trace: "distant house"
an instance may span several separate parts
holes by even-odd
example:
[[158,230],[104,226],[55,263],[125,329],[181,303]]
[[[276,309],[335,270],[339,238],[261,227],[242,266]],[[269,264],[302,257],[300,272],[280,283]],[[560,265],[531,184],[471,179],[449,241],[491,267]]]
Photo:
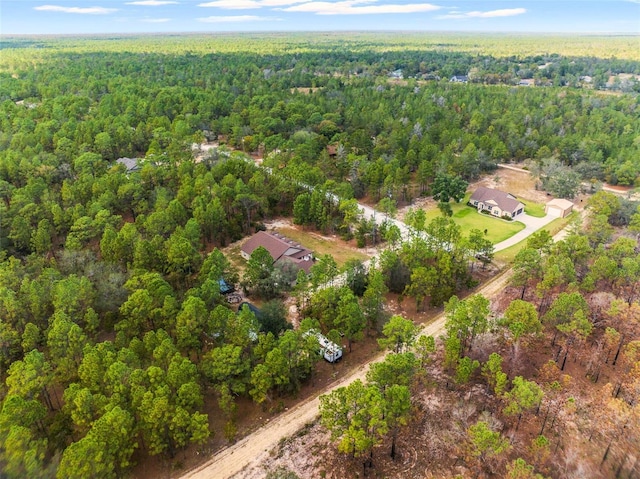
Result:
[[393,79],[403,79],[403,71],[402,69],[398,69],[394,71],[389,73],[388,76]]
[[286,261],[291,262],[308,273],[313,263],[313,253],[299,244],[275,232],[270,232],[260,231],[247,240],[241,248],[241,253],[242,257],[248,260],[253,252],[260,246],[264,247],[271,255],[275,263]]
[[521,79],[518,84],[520,86],[525,86],[530,87],[535,86],[535,79],[530,78],[528,79]]
[[572,202],[568,200],[564,199],[554,199],[545,204],[545,213],[552,216],[563,218],[570,214],[574,206]]
[[125,166],[127,174],[138,171],[142,168],[141,167],[137,158],[131,158],[123,157],[116,160],[116,164],[121,164]]
[[524,204],[517,200],[514,195],[498,190],[485,187],[478,187],[469,199],[469,204],[475,207],[480,211],[486,210],[494,216],[500,217],[508,215],[511,219],[524,212]]
[[458,83],[467,83],[468,81],[468,77],[463,75],[455,75],[451,77],[449,81],[451,82]]

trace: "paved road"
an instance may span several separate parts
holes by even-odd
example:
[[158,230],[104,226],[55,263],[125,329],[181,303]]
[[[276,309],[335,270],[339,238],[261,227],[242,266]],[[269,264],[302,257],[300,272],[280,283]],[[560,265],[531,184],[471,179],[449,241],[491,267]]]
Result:
[[[510,247],[522,241],[555,219],[557,217],[547,215],[543,218],[538,218],[530,216],[525,213],[519,216],[516,220],[525,224],[525,228],[513,236],[504,241],[494,245],[494,253]],[[403,222],[395,218],[389,218],[383,213],[367,205],[358,203],[362,216],[367,219],[373,219],[378,226],[382,225],[385,221],[389,221],[398,227],[403,240],[407,240],[411,237],[412,229]],[[262,158],[247,158],[247,161],[255,162],[255,164],[266,170],[270,174],[272,173],[271,169],[262,165]],[[523,172],[530,173],[526,170],[508,165],[499,164],[500,167]],[[328,193],[328,197],[336,204],[340,202],[340,198],[336,195],[332,193]],[[310,191],[313,187],[301,183],[302,186]]]

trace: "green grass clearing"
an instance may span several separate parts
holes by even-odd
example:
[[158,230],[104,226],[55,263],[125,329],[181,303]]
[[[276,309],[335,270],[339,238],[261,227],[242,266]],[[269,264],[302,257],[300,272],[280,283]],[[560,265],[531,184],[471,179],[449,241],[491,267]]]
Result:
[[[494,259],[496,262],[504,264],[512,263],[518,252],[526,246],[527,238],[517,244],[496,253]],[[575,219],[576,212],[572,212],[570,215],[564,218],[559,218],[553,221],[542,228],[547,231],[553,236],[563,229],[574,217]]]
[[[468,195],[459,203],[451,203],[453,214],[452,218],[456,224],[460,226],[464,235],[467,235],[471,229],[478,229],[482,231],[486,231],[486,236],[492,243],[496,244],[509,238],[526,227],[524,224],[517,221],[510,222],[487,215],[478,213],[476,209],[466,204],[470,195]],[[440,210],[436,207],[425,211],[428,223],[441,214]]]
[[316,256],[327,254],[332,255],[338,266],[343,266],[349,259],[358,259],[364,261],[369,259],[367,255],[356,250],[339,238],[333,239],[328,239],[310,231],[303,231],[292,228],[278,228],[278,231],[285,236],[297,242],[303,246],[313,251]]
[[545,206],[541,204],[525,200],[519,198],[519,201],[525,205],[525,213],[533,217],[542,218],[546,216],[545,210]]

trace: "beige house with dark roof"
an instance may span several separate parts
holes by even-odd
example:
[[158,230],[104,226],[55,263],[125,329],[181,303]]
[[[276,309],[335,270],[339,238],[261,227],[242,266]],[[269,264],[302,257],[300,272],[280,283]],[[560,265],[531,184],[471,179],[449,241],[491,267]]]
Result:
[[507,216],[514,218],[524,212],[525,205],[513,195],[502,191],[481,186],[477,188],[470,198],[469,204],[475,207],[480,211],[486,210],[492,215],[498,217]]
[[260,246],[264,247],[270,254],[276,263],[284,261],[289,261],[308,273],[313,263],[313,253],[304,247],[276,232],[271,232],[259,231],[242,245],[241,250],[242,257],[248,260],[253,252]]

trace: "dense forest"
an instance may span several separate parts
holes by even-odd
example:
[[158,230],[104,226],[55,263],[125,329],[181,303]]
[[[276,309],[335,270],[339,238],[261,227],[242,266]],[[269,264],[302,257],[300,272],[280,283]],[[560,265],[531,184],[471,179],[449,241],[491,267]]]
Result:
[[[320,329],[334,339],[344,335],[350,346],[367,335],[382,335],[382,344],[401,353],[406,348],[389,338],[403,322],[386,314],[383,301],[388,291],[416,299],[417,310],[429,305],[459,308],[450,298],[476,284],[472,276],[478,258],[491,262],[492,248],[477,231],[460,231],[446,215],[428,224],[417,210],[406,220],[417,234],[403,244],[394,228],[380,228],[358,215],[355,199],[366,198],[388,214],[420,195],[450,196],[441,185],[462,185],[502,163],[527,161],[543,187],[559,196],[573,198],[583,183],[637,186],[640,176],[640,64],[633,38],[581,37],[560,47],[556,37],[538,39],[459,36],[339,36],[288,35],[80,38],[3,38],[0,63],[0,466],[7,477],[123,477],[134,463],[156,455],[171,458],[192,444],[203,445],[214,435],[234,440],[239,397],[275,412],[279,398],[298,392],[321,358],[307,330]],[[599,319],[583,307],[582,317],[550,318],[560,294],[591,293],[606,286],[633,308],[638,270],[635,237],[618,238],[621,228],[638,226],[635,204],[602,196],[582,245],[576,235],[563,257],[546,243],[525,249],[516,257],[514,282],[525,299],[539,279],[540,311],[562,334],[563,360],[590,336],[582,329]],[[360,262],[348,263],[346,286],[320,287],[338,276],[339,267],[329,255],[318,258],[310,277],[274,264],[259,248],[240,273],[220,249],[263,228],[265,219],[288,216],[298,224],[365,243],[387,241],[390,247],[368,272]],[[481,324],[447,339],[446,365],[469,379],[480,356],[471,354]],[[220,279],[243,286],[247,293],[267,301],[259,318],[248,309],[232,310],[220,293]],[[293,293],[306,317],[297,330],[288,325],[281,298]],[[203,406],[213,401],[226,422],[223,430],[212,430]],[[621,350],[638,333],[612,323]],[[406,419],[402,408],[391,427],[394,437]],[[632,397],[623,378],[615,397]],[[203,154],[198,146],[206,142],[220,147]],[[520,79],[535,79],[536,87],[519,86]],[[466,75],[467,83],[450,82],[453,75]],[[135,159],[134,171],[118,160]]]

